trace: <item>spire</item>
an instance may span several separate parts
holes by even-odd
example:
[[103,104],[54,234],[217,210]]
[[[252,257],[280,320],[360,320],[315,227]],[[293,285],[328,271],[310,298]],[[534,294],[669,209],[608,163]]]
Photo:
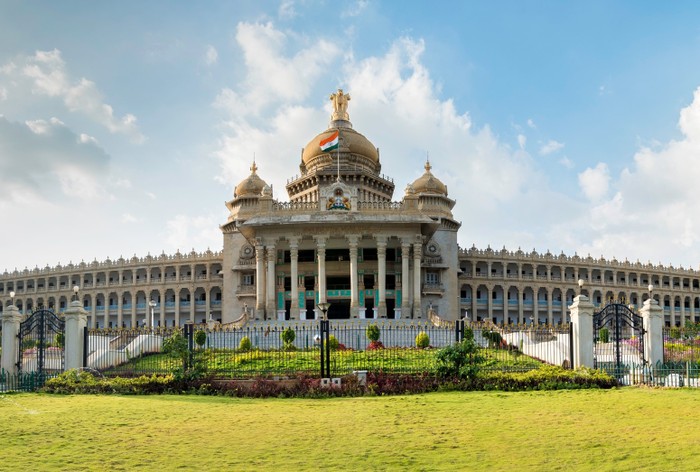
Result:
[[251,172],[251,174],[256,174],[256,172],[258,168],[256,165],[255,160],[255,155],[254,153],[254,158],[252,164],[250,168]]
[[430,172],[431,168],[432,168],[429,159],[429,152],[427,152],[426,155],[426,163],[424,167],[424,169],[427,171],[425,172]]

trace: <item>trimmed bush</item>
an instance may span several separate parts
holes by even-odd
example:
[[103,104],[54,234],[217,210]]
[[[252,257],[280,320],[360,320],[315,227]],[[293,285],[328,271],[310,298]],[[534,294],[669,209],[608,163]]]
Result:
[[380,336],[380,330],[379,328],[376,324],[372,324],[367,326],[366,331],[366,335],[370,342],[376,342],[379,340]]
[[608,328],[601,328],[599,331],[598,341],[601,343],[608,343],[609,341],[609,332]]
[[241,351],[248,351],[252,349],[252,343],[249,337],[245,336],[240,340],[238,348]]
[[415,344],[417,348],[424,349],[430,346],[430,339],[428,334],[424,332],[419,332],[415,339]]
[[197,330],[194,334],[194,339],[195,345],[196,343],[199,348],[202,348],[206,342],[207,336],[205,331],[203,330]]
[[330,349],[334,351],[339,349],[340,344],[338,340],[334,335],[330,335],[328,339],[328,343],[330,347]]
[[283,330],[281,334],[281,338],[283,342],[283,349],[287,351],[292,351],[297,349],[293,344],[296,337],[296,333],[291,327],[287,327],[287,328]]

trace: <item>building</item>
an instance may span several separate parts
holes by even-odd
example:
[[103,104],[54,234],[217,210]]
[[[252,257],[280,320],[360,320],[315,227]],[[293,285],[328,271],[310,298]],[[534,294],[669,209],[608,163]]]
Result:
[[24,312],[43,305],[61,311],[67,307],[76,285],[92,327],[152,325],[170,326],[213,319],[224,323],[257,320],[315,320],[321,315],[318,304],[331,303],[327,315],[330,319],[425,319],[429,310],[446,320],[461,318],[517,323],[558,323],[568,321],[568,307],[581,289],[597,305],[614,298],[638,306],[651,294],[664,307],[666,325],[683,325],[689,321],[700,321],[700,272],[694,270],[562,255],[516,252],[458,248],[457,237],[461,224],[453,219],[454,201],[449,198],[447,188],[433,173],[428,161],[422,176],[406,186],[400,201],[394,201],[395,182],[381,173],[380,152],[368,139],[353,128],[347,109],[350,96],[339,90],[330,97],[335,107],[328,127],[310,140],[302,150],[299,175],[287,180],[288,202],[277,201],[253,162],[250,175],[237,184],[232,200],[226,202],[230,215],[222,227],[223,251],[153,256],[31,269],[0,274],[0,294],[6,298],[0,309],[13,301]]

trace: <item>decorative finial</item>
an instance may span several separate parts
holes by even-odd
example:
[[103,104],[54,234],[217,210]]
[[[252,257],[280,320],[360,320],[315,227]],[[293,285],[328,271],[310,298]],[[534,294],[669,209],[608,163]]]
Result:
[[431,168],[432,168],[430,164],[429,157],[429,152],[427,152],[426,155],[426,163],[424,167],[426,171],[426,172],[430,172]]
[[256,172],[258,168],[256,165],[255,160],[255,154],[254,157],[252,164],[250,168],[252,174],[256,174]]

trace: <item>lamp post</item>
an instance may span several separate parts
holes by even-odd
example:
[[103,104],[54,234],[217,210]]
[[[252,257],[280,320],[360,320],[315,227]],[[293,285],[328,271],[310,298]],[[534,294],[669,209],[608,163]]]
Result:
[[157,304],[154,300],[150,300],[149,304],[151,311],[151,318],[150,322],[152,330],[155,327],[154,322],[154,310]]
[[585,281],[584,283],[584,278],[583,280],[582,278],[578,280],[579,290],[579,295],[582,295],[582,291]]
[[654,286],[653,284],[649,284],[648,286],[648,290],[650,302],[651,304],[652,297]]
[[10,295],[11,300],[11,304],[14,306],[15,291],[14,293],[14,291],[10,291],[9,295]]
[[74,284],[73,289],[74,294],[73,301],[77,301],[80,299],[78,298],[79,286]]
[[317,306],[321,311],[323,314],[323,319],[326,320],[327,318],[327,311],[329,310],[330,304],[331,303],[323,302],[321,304],[320,302]]

